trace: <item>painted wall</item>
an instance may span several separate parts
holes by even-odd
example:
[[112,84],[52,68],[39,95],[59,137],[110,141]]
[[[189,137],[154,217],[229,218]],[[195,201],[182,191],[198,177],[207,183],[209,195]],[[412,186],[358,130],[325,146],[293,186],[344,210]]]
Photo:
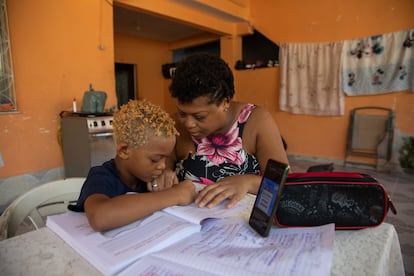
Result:
[[[372,1],[361,1],[353,0],[347,1],[335,0],[299,1],[301,0],[285,1],[256,0],[251,2],[251,19],[254,27],[276,43],[285,42],[322,42],[346,40],[378,34],[400,31],[414,27],[414,18],[411,13],[414,9],[414,1],[408,0],[390,1],[386,0]],[[396,139],[401,135],[414,135],[414,93],[407,92],[393,93],[371,96],[345,97],[345,116],[331,117],[304,116],[281,112],[278,107],[279,68],[271,68],[252,71],[236,71],[237,89],[236,95],[238,99],[251,101],[267,106],[273,113],[289,146],[288,153],[293,154],[331,158],[340,160],[344,158],[345,152],[349,110],[355,107],[372,105],[393,108],[396,112]],[[399,145],[394,145],[396,151]]]
[[[373,105],[393,108],[397,112],[396,119],[396,136],[404,134],[414,134],[414,93],[404,92],[372,96],[346,97],[345,106],[345,115],[328,117],[296,115],[285,112],[279,110],[278,90],[279,84],[279,67],[271,68],[252,70],[235,71],[236,81],[236,99],[244,101],[253,102],[264,106],[272,112],[274,117],[280,128],[282,134],[288,144],[288,153],[291,154],[341,160],[344,158],[345,152],[348,122],[349,122],[349,110],[359,106],[369,106]],[[394,151],[397,151],[399,145],[395,145]]]
[[[114,62],[137,63],[139,97],[146,97],[173,112],[173,104],[167,92],[169,81],[162,78],[160,70],[163,63],[170,62],[169,46],[154,42],[142,41],[116,35],[115,49],[113,45],[112,7],[107,1],[99,0],[40,0],[8,1],[9,18],[19,114],[0,114],[0,150],[4,164],[0,169],[0,179],[63,167],[62,157],[57,138],[60,111],[70,109],[72,98],[76,97],[80,108],[80,100],[91,82],[97,90],[107,91],[108,96],[106,108],[115,105]],[[414,27],[412,13],[414,2],[410,0],[389,1],[383,0],[369,0],[363,2],[355,0],[344,1],[320,0],[310,2],[297,0],[285,1],[250,0],[252,23],[261,32],[276,42],[311,42],[350,39],[380,33],[391,32]],[[289,145],[289,153],[343,159],[344,145],[348,116],[324,118],[289,114],[278,110],[278,68],[250,71],[236,71],[236,99],[265,105],[272,111]],[[352,107],[373,104],[394,107],[397,113],[397,131],[414,134],[414,93],[393,93],[386,95],[345,99],[347,112]],[[223,53],[234,61],[235,52]],[[99,50],[99,45],[105,46],[103,50]]]
[[[21,0],[17,1],[7,1],[17,100],[19,112],[15,114],[0,114],[0,150],[4,164],[0,169],[0,178],[47,170],[63,166],[63,160],[57,138],[58,128],[60,124],[59,113],[63,110],[71,110],[73,97],[77,97],[79,109],[84,91],[88,90],[91,82],[96,90],[106,91],[108,95],[106,108],[116,103],[115,95],[112,12],[112,7],[106,1],[96,0],[36,0]],[[97,47],[102,44],[105,49],[101,50]]]
[[165,81],[162,75],[161,64],[167,63],[171,62],[171,53],[168,47],[168,44],[164,43],[116,33],[114,36],[114,44],[115,62],[134,64],[136,67],[136,89],[138,98],[142,99],[145,98],[163,107],[167,106],[166,102]]

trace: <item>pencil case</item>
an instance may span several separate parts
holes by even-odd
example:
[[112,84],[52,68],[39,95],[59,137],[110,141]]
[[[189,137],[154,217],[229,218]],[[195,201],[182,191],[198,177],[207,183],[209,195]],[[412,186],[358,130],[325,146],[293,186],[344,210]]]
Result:
[[384,186],[370,175],[356,172],[305,172],[303,173],[292,173],[288,175],[274,220],[275,224],[281,227],[302,227],[323,225],[330,223],[334,223],[336,229],[359,229],[379,226],[384,220],[390,208],[395,215],[396,210]]

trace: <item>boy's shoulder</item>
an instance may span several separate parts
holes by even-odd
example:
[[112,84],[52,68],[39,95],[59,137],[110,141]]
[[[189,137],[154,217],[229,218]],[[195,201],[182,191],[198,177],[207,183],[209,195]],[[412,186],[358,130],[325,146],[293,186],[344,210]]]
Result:
[[89,175],[92,174],[105,174],[109,173],[111,174],[115,173],[115,175],[117,175],[116,171],[117,172],[115,163],[114,159],[112,159],[103,163],[103,164],[91,167],[90,172],[89,170]]
[[120,181],[120,178],[115,164],[114,159],[112,159],[107,161],[100,165],[95,166],[90,169],[87,178],[89,180],[93,180],[93,182],[96,182],[96,180],[103,179],[109,180],[112,182],[116,182]]

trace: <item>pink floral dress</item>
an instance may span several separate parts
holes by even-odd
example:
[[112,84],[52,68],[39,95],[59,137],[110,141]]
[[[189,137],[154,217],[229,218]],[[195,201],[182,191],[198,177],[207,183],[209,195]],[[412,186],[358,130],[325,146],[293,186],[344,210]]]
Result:
[[190,156],[185,160],[181,160],[177,167],[180,179],[189,179],[196,183],[209,184],[216,182],[225,177],[240,174],[251,174],[260,175],[260,170],[259,163],[254,155],[246,153],[242,146],[242,135],[245,124],[256,105],[251,104],[247,104],[242,110],[237,120],[227,133],[211,135],[200,140],[192,137],[196,147],[196,153]]

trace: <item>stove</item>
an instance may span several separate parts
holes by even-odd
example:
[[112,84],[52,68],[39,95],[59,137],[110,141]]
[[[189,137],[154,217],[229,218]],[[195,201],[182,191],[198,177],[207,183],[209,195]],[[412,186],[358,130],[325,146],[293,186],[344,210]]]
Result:
[[96,117],[88,117],[86,118],[86,122],[88,127],[89,133],[93,133],[108,132],[112,132],[113,130],[113,125],[112,127],[113,120],[113,116],[100,116]]
[[86,177],[91,167],[103,164],[102,163],[115,157],[115,145],[113,139],[113,115],[110,113],[89,114],[85,113],[61,112],[62,143],[65,171],[65,177]]
[[114,114],[105,112],[106,113],[85,113],[71,112],[63,111],[60,115],[62,119],[65,118],[85,118],[81,120],[86,123],[86,125],[89,133],[109,132],[113,131],[113,125],[112,127],[113,119],[113,115]]

